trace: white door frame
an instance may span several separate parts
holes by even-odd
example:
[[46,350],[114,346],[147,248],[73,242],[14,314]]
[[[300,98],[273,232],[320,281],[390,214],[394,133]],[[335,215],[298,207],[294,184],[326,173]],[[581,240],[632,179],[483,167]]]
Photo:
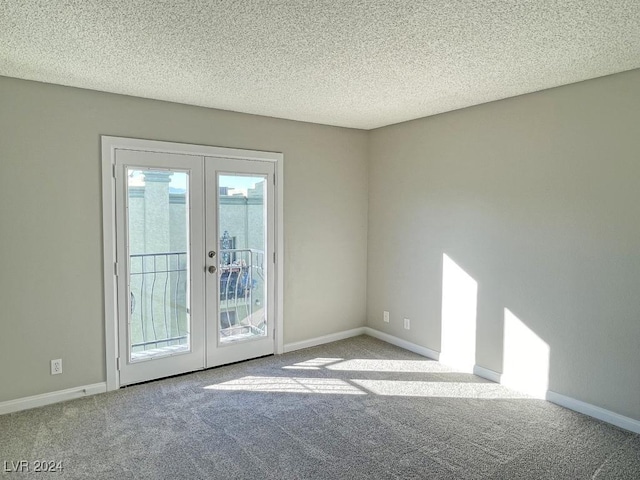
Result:
[[275,166],[275,248],[276,261],[275,266],[275,354],[281,354],[284,350],[283,340],[284,282],[284,261],[283,180],[283,153],[228,148],[109,136],[102,135],[101,139],[102,161],[102,203],[103,225],[103,256],[106,374],[107,392],[120,388],[118,364],[118,338],[116,248],[116,195],[115,166],[116,150],[133,150],[228,158],[273,162]]

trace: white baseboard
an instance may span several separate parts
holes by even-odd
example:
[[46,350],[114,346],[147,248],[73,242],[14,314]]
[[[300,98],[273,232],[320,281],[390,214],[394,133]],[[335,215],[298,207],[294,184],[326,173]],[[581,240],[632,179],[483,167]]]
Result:
[[476,364],[473,368],[473,374],[494,382],[499,384],[503,382],[501,382],[501,374],[492,370],[482,367]]
[[[563,407],[586,415],[632,432],[640,434],[640,421],[570,397],[548,390],[541,398]],[[439,360],[440,353],[368,327],[364,327],[365,334],[429,358]],[[504,384],[506,379],[503,374],[478,365],[474,365],[473,370],[473,374],[494,382],[500,384]]]
[[364,334],[365,327],[359,327],[353,329],[335,333],[302,341],[290,343],[284,345],[284,353],[286,353],[302,349],[316,346],[337,341]]
[[364,327],[364,334],[365,334],[378,339],[421,355],[434,360],[439,360],[439,352],[430,349],[413,343],[391,335],[369,327]]
[[572,398],[549,390],[546,395],[546,399],[551,402],[566,408],[570,409],[624,429],[640,434],[640,421],[616,413]]
[[[605,409],[558,393],[548,389],[542,397],[550,402],[571,410],[578,412],[629,431],[640,434],[640,421],[616,413]],[[486,368],[476,365],[474,369],[474,374],[486,379],[502,384],[508,383],[502,374]]]
[[31,396],[8,401],[0,402],[0,415],[52,404],[85,396],[106,392],[106,382],[92,384],[48,393]]
[[453,355],[448,355],[444,352],[440,352],[439,359],[440,363],[454,369],[458,372],[465,373],[473,373],[475,366],[473,363],[465,362],[461,362],[457,356]]

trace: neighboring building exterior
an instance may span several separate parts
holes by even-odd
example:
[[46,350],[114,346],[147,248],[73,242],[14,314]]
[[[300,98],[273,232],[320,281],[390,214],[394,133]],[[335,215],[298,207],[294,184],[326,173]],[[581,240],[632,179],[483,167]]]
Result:
[[[128,232],[130,257],[131,321],[132,344],[137,344],[134,352],[186,343],[188,323],[186,299],[187,286],[188,214],[186,190],[171,187],[172,177],[183,175],[178,183],[186,184],[186,172],[133,171],[137,180],[130,183],[128,190]],[[264,284],[262,276],[264,257],[264,180],[245,192],[221,187],[218,195],[219,231],[223,240],[221,248],[250,249],[254,252],[222,252],[218,259],[222,266],[232,264],[241,268],[220,269],[221,323],[228,327],[260,310],[264,302]]]

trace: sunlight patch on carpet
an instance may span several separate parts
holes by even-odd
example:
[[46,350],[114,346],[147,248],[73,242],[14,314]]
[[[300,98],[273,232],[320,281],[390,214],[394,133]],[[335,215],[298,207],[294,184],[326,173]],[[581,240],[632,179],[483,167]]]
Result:
[[342,358],[316,358],[282,367],[285,369],[315,370],[319,370],[320,368],[324,367],[329,364],[342,361]]
[[229,391],[267,392],[280,393],[305,393],[355,395],[364,395],[365,393],[357,387],[339,379],[305,378],[275,377],[248,376],[239,379],[233,380],[219,384],[210,385],[204,388],[208,390]]
[[438,373],[442,372],[451,373],[452,369],[435,361],[429,360],[394,360],[372,359],[351,359],[325,366],[328,370],[341,371],[383,372],[389,372],[432,373]]
[[379,380],[351,379],[352,382],[377,395],[390,396],[424,397],[457,398],[500,399],[530,399],[528,395],[508,390],[498,384],[492,383],[443,382],[398,381],[392,380]]

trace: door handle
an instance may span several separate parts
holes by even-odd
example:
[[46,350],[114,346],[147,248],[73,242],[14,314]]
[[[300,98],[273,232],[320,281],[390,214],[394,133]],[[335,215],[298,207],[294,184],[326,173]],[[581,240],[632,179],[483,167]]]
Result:
[[211,275],[212,274],[216,272],[216,267],[212,265],[208,267],[208,271]]

